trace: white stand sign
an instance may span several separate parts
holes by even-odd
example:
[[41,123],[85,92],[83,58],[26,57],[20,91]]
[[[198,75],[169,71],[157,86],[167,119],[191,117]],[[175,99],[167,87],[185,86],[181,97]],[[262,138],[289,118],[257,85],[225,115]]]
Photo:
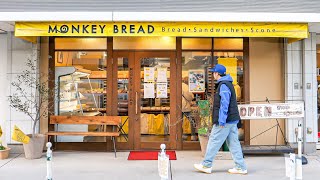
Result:
[[165,146],[166,148],[165,144],[161,144],[161,151],[158,156],[158,167],[159,175],[161,178],[161,180],[168,180],[169,176],[169,157],[170,156],[166,155],[165,150]]

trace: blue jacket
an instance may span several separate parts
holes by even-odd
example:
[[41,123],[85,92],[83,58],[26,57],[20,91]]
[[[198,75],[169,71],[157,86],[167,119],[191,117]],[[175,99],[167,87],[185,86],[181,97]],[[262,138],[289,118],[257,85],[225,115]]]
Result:
[[[220,90],[219,94],[221,98],[220,104],[219,117],[219,125],[221,126],[225,126],[228,112],[229,105],[230,101],[231,93],[230,89],[224,84],[222,84],[220,88]],[[233,80],[231,76],[229,75],[228,75],[221,77],[218,81],[218,82],[223,81],[228,81],[233,82]],[[238,120],[236,121],[227,122],[230,124],[236,124],[240,121]]]

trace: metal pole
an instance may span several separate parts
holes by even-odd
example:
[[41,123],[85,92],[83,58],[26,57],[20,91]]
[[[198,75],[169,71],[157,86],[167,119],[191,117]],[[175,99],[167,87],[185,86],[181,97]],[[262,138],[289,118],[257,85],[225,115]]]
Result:
[[50,142],[49,141],[46,145],[47,149],[46,157],[47,163],[47,174],[46,179],[48,180],[52,180],[52,150],[50,148],[52,147],[52,143]]

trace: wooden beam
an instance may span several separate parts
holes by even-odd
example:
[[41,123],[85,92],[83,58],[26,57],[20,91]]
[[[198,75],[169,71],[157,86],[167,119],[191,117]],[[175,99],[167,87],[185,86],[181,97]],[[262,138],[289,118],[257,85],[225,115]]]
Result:
[[[246,102],[250,102],[250,71],[249,66],[250,68],[249,51],[249,38],[243,38],[243,47],[244,55],[243,53],[244,67],[244,101]],[[250,121],[244,121],[244,144],[246,145],[250,145]]]
[[120,133],[118,132],[62,132],[50,131],[46,133],[46,135],[63,136],[101,136],[103,137],[108,136],[112,136],[116,137],[120,135]]
[[119,125],[121,122],[121,117],[119,116],[78,116],[51,116],[50,119],[50,124],[80,124],[97,125],[101,124],[108,125]]

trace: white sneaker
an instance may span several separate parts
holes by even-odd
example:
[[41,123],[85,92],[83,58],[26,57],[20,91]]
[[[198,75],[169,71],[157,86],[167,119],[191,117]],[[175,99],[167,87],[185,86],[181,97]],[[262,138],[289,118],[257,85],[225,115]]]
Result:
[[198,170],[199,171],[209,174],[212,173],[212,167],[206,167],[201,164],[194,164],[194,168]]
[[244,175],[247,174],[247,170],[243,170],[239,168],[231,168],[233,169],[229,169],[228,172],[232,174],[240,174]]

